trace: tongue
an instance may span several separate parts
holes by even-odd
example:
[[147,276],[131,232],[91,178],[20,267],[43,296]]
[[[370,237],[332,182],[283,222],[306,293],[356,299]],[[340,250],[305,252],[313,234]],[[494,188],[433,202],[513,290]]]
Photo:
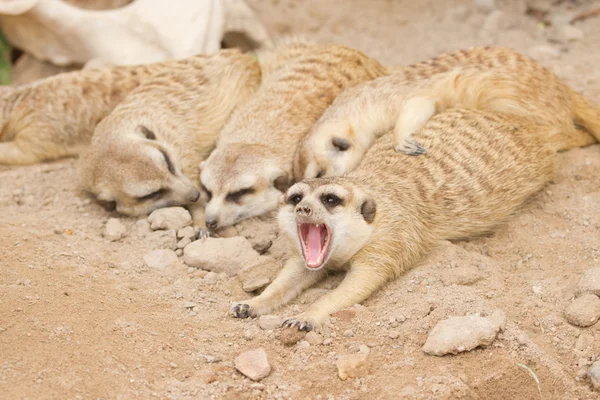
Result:
[[318,265],[321,252],[322,248],[322,240],[321,236],[323,231],[321,227],[312,224],[308,226],[307,245],[307,251],[306,258],[307,264],[312,265]]

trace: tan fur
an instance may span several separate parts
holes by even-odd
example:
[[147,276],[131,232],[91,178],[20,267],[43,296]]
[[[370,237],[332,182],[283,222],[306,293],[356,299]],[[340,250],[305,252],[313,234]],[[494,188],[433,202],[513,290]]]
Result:
[[[173,65],[134,90],[96,128],[89,151],[82,158],[83,181],[87,189],[103,201],[116,203],[117,211],[131,215],[146,214],[154,209],[161,207],[194,203],[199,198],[199,165],[214,148],[218,134],[235,108],[249,98],[260,82],[260,69],[258,63],[252,56],[243,54],[236,50],[225,50],[210,56],[198,56]],[[197,206],[192,211],[203,216],[202,210]],[[160,190],[162,194],[142,199]],[[172,166],[171,171],[165,159],[165,153]],[[149,131],[152,137],[146,137]]]
[[[394,146],[397,151],[413,155],[423,154],[424,150],[411,138],[432,115],[451,107],[463,107],[524,116],[534,115],[539,122],[561,127],[559,141],[565,145],[560,150],[594,143],[600,136],[600,110],[573,90],[540,64],[510,49],[491,47],[470,49],[448,54],[425,62],[397,69],[391,74],[345,91],[336,99],[303,140],[295,157],[294,174],[296,180],[318,176],[337,176],[352,170],[360,163],[362,157],[377,137],[391,129],[395,129],[396,140]],[[347,140],[349,148],[340,152],[333,144],[333,138]],[[352,136],[347,134],[350,129],[357,134]],[[571,137],[570,141],[564,142],[564,137]]]
[[[344,177],[313,179],[298,183],[288,190],[288,203],[280,209],[279,216],[282,231],[289,236],[291,257],[281,273],[261,295],[233,306],[231,312],[239,318],[267,313],[284,304],[323,277],[326,271],[348,271],[346,277],[336,289],[319,299],[304,312],[285,323],[306,330],[320,327],[331,313],[363,301],[387,282],[417,264],[439,240],[467,238],[487,232],[506,220],[533,194],[540,190],[554,175],[555,133],[553,128],[518,117],[464,109],[452,109],[434,116],[416,136],[428,149],[427,156],[415,157],[397,154],[393,148],[394,136],[390,133],[378,139],[368,152],[358,168]],[[325,224],[332,233],[330,256],[319,270],[308,270],[301,255],[296,224],[305,223]],[[325,208],[322,197],[326,193],[335,193],[344,203],[332,209]],[[298,193],[303,197],[296,206],[294,198]],[[313,212],[306,214],[301,211],[307,207]]]
[[236,110],[219,136],[217,148],[201,166],[201,180],[211,198],[206,208],[207,225],[214,227],[224,227],[249,217],[263,214],[276,208],[282,190],[286,189],[291,182],[292,162],[298,143],[312,125],[342,90],[384,74],[385,68],[359,51],[342,46],[317,44],[295,40],[279,43],[274,47],[258,53],[263,75],[260,87],[253,98],[244,106]]

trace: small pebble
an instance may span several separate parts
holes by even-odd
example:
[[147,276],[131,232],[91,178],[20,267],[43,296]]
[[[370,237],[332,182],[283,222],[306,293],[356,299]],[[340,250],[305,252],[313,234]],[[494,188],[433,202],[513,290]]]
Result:
[[175,254],[179,257],[181,257],[183,254],[183,250],[181,249],[177,249],[176,251],[175,249]]
[[187,227],[180,228],[177,232],[177,238],[181,239],[185,238],[189,238],[191,240],[190,241],[194,239],[196,235],[196,233],[193,227],[191,226],[185,226]]
[[320,345],[324,343],[324,338],[319,334],[313,331],[309,331],[306,335],[304,339],[309,343],[312,345]]
[[168,207],[166,208],[161,208],[153,211],[148,217],[148,221],[150,224],[152,230],[178,230],[192,224],[192,219],[190,213],[184,207]]
[[203,280],[205,283],[210,284],[214,284],[218,282],[219,277],[217,273],[211,271],[206,274]]
[[285,328],[281,330],[280,336],[280,340],[283,344],[287,346],[291,346],[295,344],[299,341],[304,338],[307,332],[303,331],[299,331],[295,326],[290,328]]
[[185,302],[184,302],[182,306],[185,308],[191,309],[197,306],[198,306],[198,304],[193,302],[187,301]]
[[255,336],[253,331],[249,329],[245,331],[244,330],[243,336],[245,340],[249,341],[253,340]]
[[173,267],[178,261],[177,255],[173,250],[167,249],[161,249],[157,250],[154,250],[146,254],[143,258],[146,265],[151,268],[162,270]]
[[367,375],[369,371],[368,353],[359,353],[355,354],[345,355],[340,356],[336,362],[336,366],[338,370],[338,376],[343,380],[363,377]]
[[579,296],[583,294],[590,293],[595,295],[600,296],[600,267],[596,267],[586,270],[578,283],[576,293]]
[[581,296],[572,301],[564,310],[564,314],[566,319],[570,324],[581,327],[588,327],[594,325],[600,318],[600,298],[593,294],[588,293]]
[[325,340],[324,338],[323,345],[329,345],[334,341],[330,338],[326,338]]
[[600,360],[593,363],[588,372],[588,376],[589,376],[593,387],[596,391],[600,391]]
[[235,368],[244,375],[254,381],[258,381],[268,376],[271,371],[271,367],[268,361],[267,355],[263,348],[258,348],[258,349],[247,351],[240,354],[235,360]]
[[182,249],[192,242],[191,238],[187,237],[183,237],[177,244],[177,248],[180,249]]
[[283,321],[283,318],[279,316],[273,315],[261,315],[258,320],[259,327],[264,330],[273,330],[277,329],[282,326],[281,325]]
[[106,224],[103,232],[103,236],[111,241],[116,241],[122,238],[126,233],[127,229],[121,222],[118,218],[110,218]]
[[354,334],[353,330],[349,329],[350,330],[346,330],[343,334],[344,337],[353,337],[354,335]]

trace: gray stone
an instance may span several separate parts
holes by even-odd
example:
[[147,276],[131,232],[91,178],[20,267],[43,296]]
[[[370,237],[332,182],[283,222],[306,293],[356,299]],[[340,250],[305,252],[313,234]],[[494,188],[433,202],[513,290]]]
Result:
[[230,238],[208,238],[203,241],[195,241],[185,247],[183,259],[188,266],[221,273],[225,273],[229,276],[235,276],[244,267],[257,262],[259,255],[245,238],[239,236]]

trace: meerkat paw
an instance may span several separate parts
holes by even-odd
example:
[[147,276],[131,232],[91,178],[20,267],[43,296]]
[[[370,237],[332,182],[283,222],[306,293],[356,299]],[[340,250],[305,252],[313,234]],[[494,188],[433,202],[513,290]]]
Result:
[[208,238],[211,237],[211,232],[203,228],[198,228],[196,232],[196,236],[198,240],[204,241]]
[[404,140],[395,147],[396,152],[404,154],[411,156],[417,156],[422,155],[427,153],[427,150],[417,142],[411,138]]
[[244,303],[238,303],[231,306],[230,310],[230,314],[235,317],[243,319],[251,317],[256,317],[256,314],[252,307],[248,304]]
[[321,320],[304,314],[300,314],[300,315],[286,319],[282,323],[282,327],[286,327],[290,328],[295,327],[300,331],[307,331],[318,330],[322,324]]

